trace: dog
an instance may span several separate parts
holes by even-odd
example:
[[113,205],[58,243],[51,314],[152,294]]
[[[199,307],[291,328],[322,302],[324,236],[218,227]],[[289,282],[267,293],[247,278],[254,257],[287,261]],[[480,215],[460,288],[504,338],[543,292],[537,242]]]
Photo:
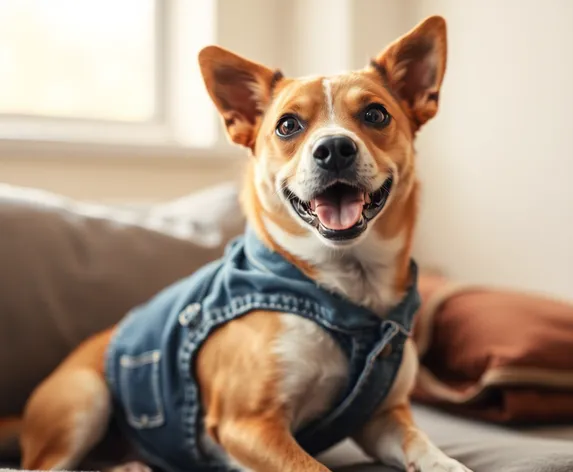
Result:
[[129,463],[118,470],[148,470],[147,466],[171,472],[225,470],[268,472],[327,472],[316,455],[349,437],[374,459],[411,472],[469,472],[468,468],[441,452],[414,423],[408,400],[416,378],[417,354],[409,332],[419,303],[416,262],[410,257],[419,199],[414,143],[418,130],[437,113],[447,54],[446,22],[441,16],[429,17],[387,47],[363,69],[332,77],[292,78],[215,45],[200,50],[198,61],[207,91],[220,114],[230,140],[250,153],[240,199],[247,221],[245,233],[229,242],[222,258],[164,289],[149,301],[133,309],[115,326],[86,340],[31,394],[21,422],[22,467],[26,469],[74,469],[103,438],[113,417],[137,452],[140,462]]

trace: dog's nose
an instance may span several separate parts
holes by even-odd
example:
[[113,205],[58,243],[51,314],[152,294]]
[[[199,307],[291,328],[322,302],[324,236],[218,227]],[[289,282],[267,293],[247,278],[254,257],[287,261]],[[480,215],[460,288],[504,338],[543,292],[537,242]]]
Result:
[[351,166],[356,159],[358,151],[357,146],[353,140],[346,136],[329,136],[321,138],[317,141],[313,149],[313,156],[318,166],[326,170],[333,171],[341,171]]

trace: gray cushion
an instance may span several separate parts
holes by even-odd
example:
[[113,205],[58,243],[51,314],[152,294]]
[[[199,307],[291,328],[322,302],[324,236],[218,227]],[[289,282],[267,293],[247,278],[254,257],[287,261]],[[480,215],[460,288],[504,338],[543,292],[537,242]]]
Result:
[[0,223],[1,233],[0,256],[0,416],[19,414],[30,391],[81,341],[91,334],[108,327],[119,320],[129,308],[144,301],[165,286],[220,255],[226,240],[243,230],[235,186],[229,185],[219,186],[167,204],[145,209],[121,209],[78,202],[45,192],[8,186],[0,184]]
[[[568,440],[542,438],[534,434],[527,435],[515,429],[505,428],[463,419],[428,408],[418,407],[416,411],[417,420],[430,436],[444,451],[470,466],[477,472],[510,472],[573,471],[573,442]],[[573,440],[573,427],[561,427],[560,430],[563,435],[569,434]]]
[[[429,408],[415,405],[415,416],[417,423],[444,452],[462,462],[476,472],[558,472],[573,471],[573,426],[554,427],[552,433],[568,439],[548,438],[545,430],[538,431],[531,429],[527,432],[480,423],[460,418]],[[348,441],[326,453],[321,459],[339,472],[359,472],[365,471],[387,472],[395,469],[369,463],[370,459],[363,455],[354,444]]]

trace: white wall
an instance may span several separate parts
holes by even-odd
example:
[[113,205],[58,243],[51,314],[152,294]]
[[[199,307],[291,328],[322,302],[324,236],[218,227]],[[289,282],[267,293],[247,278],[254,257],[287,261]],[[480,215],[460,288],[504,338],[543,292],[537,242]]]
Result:
[[451,275],[461,280],[535,290],[573,299],[573,0],[407,0],[412,24],[429,14],[442,14],[449,22],[449,59],[438,117],[421,132],[418,146],[420,167],[424,185],[422,211],[416,244],[416,253],[420,261],[442,267]]

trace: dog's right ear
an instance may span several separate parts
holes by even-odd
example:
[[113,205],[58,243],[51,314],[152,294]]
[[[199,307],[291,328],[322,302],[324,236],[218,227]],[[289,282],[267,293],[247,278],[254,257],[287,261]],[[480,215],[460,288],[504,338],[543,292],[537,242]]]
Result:
[[417,130],[438,112],[439,94],[445,72],[447,56],[447,35],[445,19],[439,16],[432,16],[421,22],[409,32],[391,44],[372,62],[372,66],[382,75],[399,98],[413,124],[413,128]]
[[232,141],[253,150],[258,130],[262,116],[271,99],[273,85],[283,76],[280,72],[274,71],[260,64],[250,61],[227,50],[217,46],[209,46],[199,51],[199,64],[208,93],[222,116],[229,136]]

